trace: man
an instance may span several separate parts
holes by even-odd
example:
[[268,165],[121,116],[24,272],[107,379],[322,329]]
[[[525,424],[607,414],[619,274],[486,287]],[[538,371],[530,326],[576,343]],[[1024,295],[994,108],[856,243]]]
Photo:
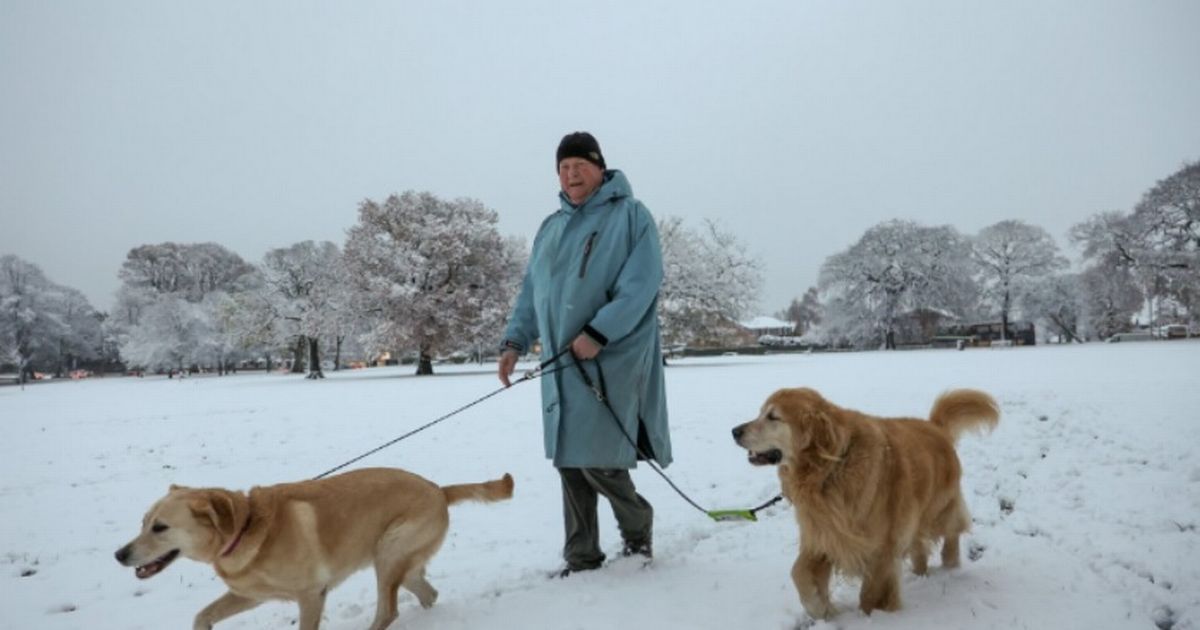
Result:
[[[621,170],[607,170],[597,140],[587,132],[566,134],[556,151],[561,207],[544,221],[535,238],[523,285],[509,319],[498,367],[500,380],[508,387],[518,356],[540,339],[544,359],[569,346],[571,352],[552,367],[564,367],[541,378],[545,451],[561,475],[565,526],[564,556],[567,565],[557,576],[600,567],[606,555],[600,550],[596,512],[599,494],[609,500],[624,541],[622,556],[642,556],[647,562],[652,555],[652,506],[637,493],[629,473],[641,453],[667,467],[671,456],[657,314],[657,296],[663,275],[660,244],[655,223],[647,208],[632,195],[630,185]],[[579,371],[581,367],[603,388],[617,418],[589,389]]]

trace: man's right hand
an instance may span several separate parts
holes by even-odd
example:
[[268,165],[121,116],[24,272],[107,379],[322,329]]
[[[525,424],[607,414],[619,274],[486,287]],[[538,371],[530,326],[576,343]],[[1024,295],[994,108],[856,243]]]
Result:
[[511,386],[510,377],[513,373],[518,359],[518,353],[514,350],[505,350],[501,352],[498,361],[498,376],[503,385],[507,388]]

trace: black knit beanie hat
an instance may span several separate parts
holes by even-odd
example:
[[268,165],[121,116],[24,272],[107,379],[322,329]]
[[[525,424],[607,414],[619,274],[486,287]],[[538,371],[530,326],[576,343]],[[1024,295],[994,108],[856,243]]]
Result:
[[556,172],[562,160],[569,157],[578,157],[589,161],[596,165],[602,170],[606,170],[606,164],[597,141],[590,133],[580,131],[567,134],[562,138],[556,153]]

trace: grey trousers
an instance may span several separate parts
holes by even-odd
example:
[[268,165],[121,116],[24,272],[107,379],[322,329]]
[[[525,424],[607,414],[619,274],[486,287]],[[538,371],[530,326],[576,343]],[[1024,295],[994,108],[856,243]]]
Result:
[[569,568],[576,570],[594,569],[602,564],[606,556],[600,549],[597,513],[598,496],[603,495],[610,503],[624,541],[634,544],[651,541],[654,508],[637,492],[628,470],[622,469],[578,468],[559,468],[562,481],[565,539],[563,555]]

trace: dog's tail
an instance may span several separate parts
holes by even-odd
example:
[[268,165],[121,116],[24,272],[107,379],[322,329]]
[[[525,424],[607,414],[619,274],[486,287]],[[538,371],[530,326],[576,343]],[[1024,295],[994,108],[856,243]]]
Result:
[[937,398],[930,413],[930,419],[933,424],[947,431],[955,443],[964,432],[988,432],[994,429],[999,419],[999,407],[993,398],[985,392],[971,389],[957,389],[945,392]]
[[468,500],[491,502],[505,500],[511,498],[513,494],[514,483],[511,475],[507,473],[500,479],[480,483],[452,485],[442,487],[447,503],[451,505]]

